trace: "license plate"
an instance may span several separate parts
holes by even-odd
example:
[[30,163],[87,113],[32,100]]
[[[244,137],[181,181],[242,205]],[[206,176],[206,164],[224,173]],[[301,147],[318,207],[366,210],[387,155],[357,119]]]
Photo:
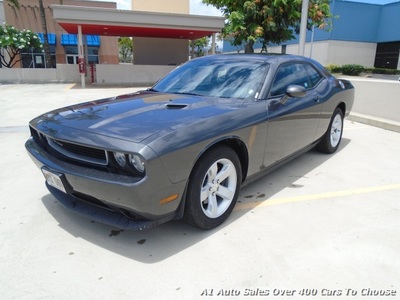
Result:
[[60,174],[56,174],[52,172],[45,169],[42,169],[42,171],[47,183],[51,186],[65,193],[67,193],[63,182],[61,178],[62,175]]

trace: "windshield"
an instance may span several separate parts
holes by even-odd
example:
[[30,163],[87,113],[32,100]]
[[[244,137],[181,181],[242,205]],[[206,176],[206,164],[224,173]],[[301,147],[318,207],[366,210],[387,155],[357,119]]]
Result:
[[155,85],[152,90],[160,92],[170,93],[189,94],[227,98],[255,98],[259,93],[268,69],[268,65],[264,62],[255,60],[235,59],[230,61],[226,59],[195,59],[184,64],[176,69]]

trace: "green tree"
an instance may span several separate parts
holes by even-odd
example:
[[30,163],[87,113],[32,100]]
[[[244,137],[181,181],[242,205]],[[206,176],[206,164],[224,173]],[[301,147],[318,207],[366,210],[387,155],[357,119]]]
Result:
[[133,40],[129,37],[120,37],[118,38],[119,56],[120,62],[128,63],[132,63],[133,61]]
[[[221,10],[227,19],[227,21],[222,33],[223,37],[231,40],[232,45],[238,46],[245,45],[245,52],[250,53],[254,52],[253,45],[259,39],[263,44],[263,50],[266,50],[267,43],[271,43],[280,44],[293,38],[295,33],[299,33],[301,14],[302,0],[203,0],[203,3],[212,5]],[[329,6],[330,0],[309,0],[308,19],[308,27],[310,30],[313,25],[321,29],[328,28],[329,21],[332,17]]]
[[[39,4],[39,8],[41,21],[42,28],[44,39],[44,43],[43,43],[45,55],[46,63],[46,67],[51,69],[53,65],[52,58],[50,51],[50,47],[48,41],[48,33],[44,7],[43,2],[43,0],[38,0]],[[17,0],[7,0],[9,3],[19,10],[20,6],[19,1]],[[63,1],[61,0],[60,0],[60,4],[63,5]]]
[[207,53],[204,52],[204,50],[209,44],[209,39],[208,37],[204,37],[196,40],[192,40],[190,41],[191,49],[191,58],[203,56]]
[[[18,62],[22,60],[21,53],[24,49],[28,49],[33,48],[38,49],[42,47],[40,40],[37,34],[34,33],[29,30],[18,30],[12,26],[4,24],[0,26],[0,50],[2,49],[5,51],[0,51],[0,62],[4,67],[11,68]],[[8,53],[6,56],[4,52]]]

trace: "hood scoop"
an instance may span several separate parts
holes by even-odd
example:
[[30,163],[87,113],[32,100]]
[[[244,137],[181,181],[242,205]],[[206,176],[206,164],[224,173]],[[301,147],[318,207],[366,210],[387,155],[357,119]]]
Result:
[[169,109],[182,109],[187,107],[188,105],[184,103],[168,103],[167,105],[166,103],[166,108]]

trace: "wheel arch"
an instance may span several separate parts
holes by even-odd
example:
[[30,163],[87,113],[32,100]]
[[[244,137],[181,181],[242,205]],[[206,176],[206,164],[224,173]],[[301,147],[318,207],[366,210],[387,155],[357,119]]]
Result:
[[[247,176],[248,170],[249,160],[249,156],[248,149],[246,145],[239,137],[235,136],[229,136],[231,137],[226,137],[216,140],[203,149],[198,155],[193,163],[191,173],[190,171],[189,177],[188,184],[192,175],[192,173],[199,161],[201,157],[203,157],[208,152],[217,147],[223,145],[233,149],[238,156],[241,165],[242,177],[242,183],[244,182]],[[185,212],[186,202],[186,196],[188,185],[186,185],[182,198],[182,200],[180,204],[176,214],[175,219],[180,219],[184,216]]]
[[234,150],[238,157],[241,165],[242,177],[242,183],[246,179],[248,170],[249,158],[248,150],[246,145],[239,137],[235,136],[227,137],[215,141],[207,146],[198,156],[193,166],[193,169],[201,157],[211,150],[219,146],[224,145]]
[[337,107],[338,108],[342,111],[344,117],[346,114],[346,106],[345,102],[340,102]]

